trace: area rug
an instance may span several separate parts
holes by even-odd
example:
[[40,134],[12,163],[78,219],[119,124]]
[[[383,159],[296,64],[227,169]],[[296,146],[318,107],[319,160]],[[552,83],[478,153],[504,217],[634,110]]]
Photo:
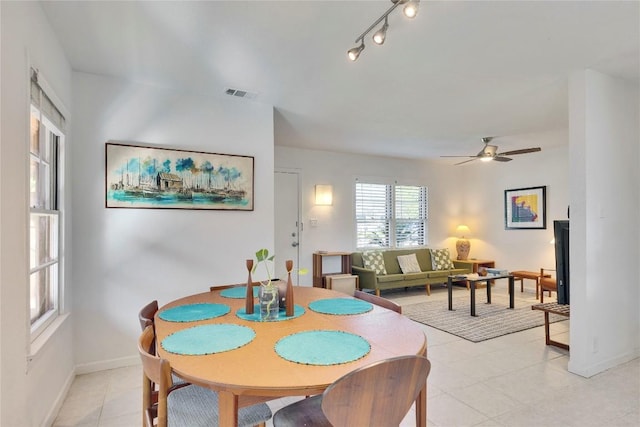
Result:
[[[492,304],[485,304],[486,296],[481,292],[476,294],[476,311],[477,317],[470,317],[470,300],[469,295],[453,298],[453,305],[454,311],[448,311],[448,300],[436,300],[402,306],[402,313],[413,320],[473,342],[479,342],[544,325],[544,313],[531,309],[531,304],[516,300],[515,309],[509,309],[508,297],[497,295],[492,295]],[[550,323],[568,319],[566,317],[550,314]]]

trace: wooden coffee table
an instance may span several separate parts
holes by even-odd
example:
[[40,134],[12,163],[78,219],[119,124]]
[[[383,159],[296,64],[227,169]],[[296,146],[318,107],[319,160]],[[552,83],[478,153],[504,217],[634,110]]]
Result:
[[514,310],[514,276],[511,274],[505,274],[503,275],[489,275],[485,276],[469,275],[454,275],[448,276],[448,308],[451,312],[453,309],[453,300],[452,296],[454,283],[465,282],[469,285],[470,295],[470,315],[477,318],[475,306],[476,300],[475,293],[477,284],[483,282],[487,284],[487,304],[491,304],[491,289],[490,282],[499,279],[508,279],[509,301],[509,308]]

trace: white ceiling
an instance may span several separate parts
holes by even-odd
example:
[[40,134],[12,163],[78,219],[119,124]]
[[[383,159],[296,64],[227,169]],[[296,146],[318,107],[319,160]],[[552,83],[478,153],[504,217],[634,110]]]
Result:
[[[366,47],[357,62],[349,62],[345,52],[355,45],[355,39],[392,4],[388,0],[370,1],[316,1],[86,2],[46,1],[41,3],[75,70],[114,76],[219,98],[229,86],[258,94],[254,100],[236,98],[237,102],[263,102],[275,107],[275,140],[277,145],[414,158],[431,158],[443,155],[473,155],[482,149],[481,136],[500,136],[494,142],[504,151],[528,147],[527,135],[567,129],[567,78],[572,71],[589,68],[637,83],[640,78],[640,1],[422,1],[419,15],[413,20],[405,19],[399,8],[389,16],[389,28],[384,46],[373,45],[370,34],[365,37]],[[550,138],[538,147],[566,144],[564,138]]]

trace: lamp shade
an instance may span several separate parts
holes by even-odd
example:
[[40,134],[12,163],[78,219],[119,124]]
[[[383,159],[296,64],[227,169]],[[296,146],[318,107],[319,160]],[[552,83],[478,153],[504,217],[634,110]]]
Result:
[[315,205],[332,205],[332,185],[315,185]]
[[468,226],[461,224],[462,225],[458,225],[456,229],[456,233],[461,237],[463,237],[463,238],[470,233],[470,230]]

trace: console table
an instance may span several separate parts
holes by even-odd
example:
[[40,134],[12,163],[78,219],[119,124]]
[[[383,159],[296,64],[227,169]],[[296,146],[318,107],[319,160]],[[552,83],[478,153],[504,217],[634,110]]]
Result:
[[[351,274],[351,252],[330,252],[318,251],[313,253],[313,286],[315,287],[326,288],[326,276],[333,274]],[[341,272],[323,273],[323,259],[326,257],[341,257]]]

